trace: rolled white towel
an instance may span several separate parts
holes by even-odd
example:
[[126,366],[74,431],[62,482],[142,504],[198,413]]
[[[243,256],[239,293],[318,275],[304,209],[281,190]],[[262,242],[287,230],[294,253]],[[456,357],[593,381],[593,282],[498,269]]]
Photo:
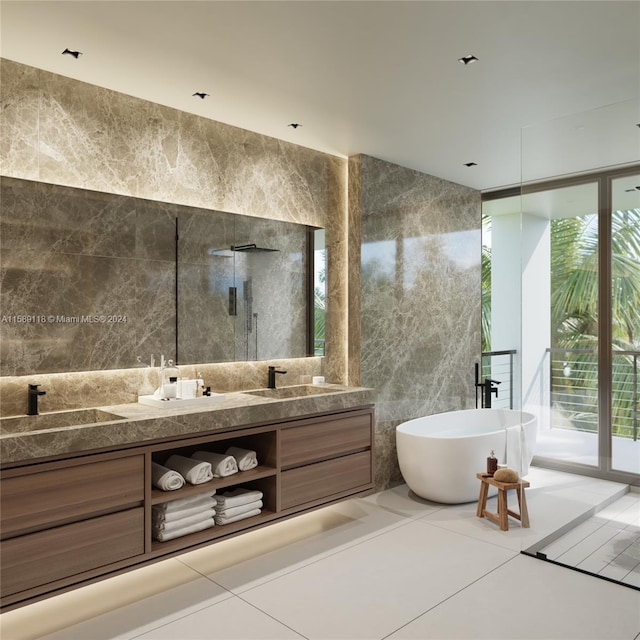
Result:
[[210,502],[206,504],[197,504],[191,507],[188,505],[178,510],[167,512],[157,508],[159,505],[154,505],[152,508],[152,519],[154,523],[166,523],[179,521],[186,518],[201,514],[214,509],[216,503],[215,498],[209,498]]
[[166,462],[165,466],[180,472],[189,483],[195,485],[203,483],[212,479],[213,475],[210,463],[205,461],[198,461],[187,457],[173,454]]
[[225,517],[217,515],[214,518],[216,525],[222,525],[227,524],[255,516],[261,513],[261,509],[256,509],[231,517]]
[[257,456],[255,451],[245,449],[237,447],[230,447],[226,450],[226,454],[232,456],[236,459],[239,471],[245,471],[254,468],[258,465]]
[[244,505],[240,505],[235,507],[231,507],[223,509],[215,508],[215,516],[220,516],[224,518],[228,518],[248,512],[256,509],[260,509],[264,506],[262,500],[258,500]]
[[239,487],[235,489],[218,495],[216,497],[217,504],[220,508],[220,510],[247,504],[263,499],[263,492]]
[[235,458],[231,455],[222,454],[208,451],[196,451],[192,456],[192,458],[209,462],[211,465],[214,477],[225,477],[234,474],[238,472],[238,467]]
[[215,526],[215,521],[212,517],[208,519],[196,524],[191,525],[171,531],[167,533],[162,531],[155,533],[154,531],[154,536],[156,540],[163,542],[209,528]]
[[173,521],[153,521],[153,531],[157,533],[161,531],[167,533],[209,520],[214,517],[215,513],[212,508],[190,516],[181,518]]
[[155,487],[164,491],[170,491],[180,489],[184,485],[185,480],[181,474],[174,470],[165,467],[154,462],[152,464],[152,482]]
[[205,509],[216,504],[216,498],[211,497],[216,491],[210,491],[209,493],[192,496],[185,498],[168,501],[157,505],[153,505],[153,509],[166,514],[178,512],[187,508],[199,507]]

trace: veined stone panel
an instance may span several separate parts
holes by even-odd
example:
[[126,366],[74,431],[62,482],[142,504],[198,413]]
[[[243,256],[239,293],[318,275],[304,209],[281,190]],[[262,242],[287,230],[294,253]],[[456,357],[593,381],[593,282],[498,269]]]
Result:
[[327,191],[340,185],[331,179],[332,163],[338,159],[323,153],[69,78],[2,59],[2,99],[4,110],[2,127],[3,175],[174,203],[301,223],[326,228],[330,215],[329,204],[335,202]]
[[359,205],[361,209],[361,384],[376,390],[378,484],[387,484],[389,479],[398,479],[394,427],[401,422],[416,417],[474,406],[474,364],[480,356],[481,296],[481,207],[479,191],[366,156],[359,156],[360,188]]

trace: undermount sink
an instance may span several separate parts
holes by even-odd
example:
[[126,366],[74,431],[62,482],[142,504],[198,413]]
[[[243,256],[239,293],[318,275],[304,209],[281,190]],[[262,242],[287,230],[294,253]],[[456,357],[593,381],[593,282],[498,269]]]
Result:
[[0,431],[2,435],[35,431],[98,423],[123,419],[122,417],[99,409],[91,408],[85,409],[53,412],[36,415],[28,415],[0,418]]
[[327,386],[301,385],[284,387],[273,389],[263,389],[248,391],[244,391],[245,394],[268,398],[281,399],[298,398],[343,391],[341,387],[336,388]]

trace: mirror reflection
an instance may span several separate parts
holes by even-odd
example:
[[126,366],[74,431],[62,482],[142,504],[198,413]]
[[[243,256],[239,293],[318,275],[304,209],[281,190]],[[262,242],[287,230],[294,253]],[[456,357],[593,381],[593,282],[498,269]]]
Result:
[[323,231],[302,225],[3,177],[0,182],[2,202],[0,217],[1,278],[0,375],[15,375],[149,366],[153,353],[157,364],[160,354],[186,364],[298,357],[323,353],[323,334],[316,340],[315,331],[323,331],[324,265]]

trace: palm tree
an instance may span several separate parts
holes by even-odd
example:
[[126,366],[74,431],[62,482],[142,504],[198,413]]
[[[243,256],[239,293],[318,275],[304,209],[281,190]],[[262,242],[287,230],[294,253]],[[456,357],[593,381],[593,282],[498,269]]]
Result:
[[[576,416],[578,420],[584,417],[593,429],[597,428],[596,406],[597,402],[598,282],[598,239],[597,216],[591,215],[568,219],[556,219],[551,221],[551,280],[552,346],[581,352],[566,354],[571,360],[571,375],[563,374],[564,362],[556,361],[553,373],[557,398],[567,397],[574,408],[577,402],[583,404],[586,416]],[[611,218],[612,254],[612,331],[614,355],[612,377],[612,390],[613,434],[631,436],[633,421],[633,406],[637,401],[637,391],[634,387],[634,357],[626,354],[615,355],[616,351],[638,351],[640,347],[640,209],[614,211]]]

